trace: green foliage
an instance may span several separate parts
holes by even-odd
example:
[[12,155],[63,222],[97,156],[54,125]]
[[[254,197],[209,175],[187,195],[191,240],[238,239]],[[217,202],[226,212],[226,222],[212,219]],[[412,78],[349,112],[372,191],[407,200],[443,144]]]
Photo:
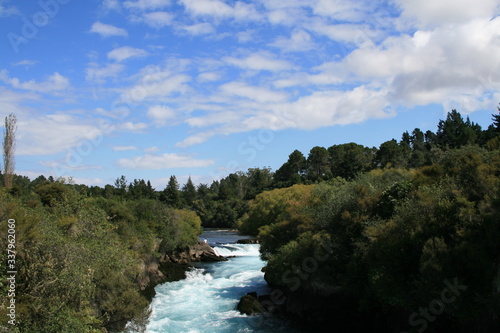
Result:
[[[39,184],[34,195],[13,195],[4,189],[0,189],[0,219],[16,218],[17,277],[16,306],[20,332],[103,332],[104,328],[111,331],[121,330],[127,321],[143,315],[149,301],[140,291],[138,278],[143,274],[144,261],[161,252],[172,251],[195,243],[201,230],[201,219],[192,211],[174,209],[157,200],[143,199],[126,201],[118,196],[89,198],[77,194],[73,187],[59,182],[47,182]],[[6,304],[5,270],[0,275],[2,279],[0,309],[0,327],[7,325]],[[6,238],[1,237],[0,246],[7,249]]]
[[[460,149],[445,150],[436,156],[437,163],[411,171],[389,169],[372,171],[349,181],[338,179],[316,185],[308,195],[300,196],[298,208],[290,201],[284,200],[286,193],[299,193],[298,188],[281,189],[262,193],[252,202],[248,216],[241,220],[243,230],[259,233],[262,254],[268,259],[266,278],[272,285],[292,291],[299,290],[310,295],[347,294],[357,299],[360,311],[368,313],[384,313],[388,316],[396,311],[411,313],[426,307],[446,287],[445,280],[456,281],[468,289],[447,307],[441,317],[442,322],[463,327],[476,327],[499,316],[499,296],[500,216],[500,150],[488,151],[477,147],[465,146]],[[319,249],[324,248],[327,243],[332,252],[315,266],[305,266]]]
[[61,182],[53,182],[55,183],[44,184],[36,188],[35,192],[39,195],[42,203],[47,206],[52,206],[59,202],[65,201],[70,192],[69,188]]
[[257,235],[261,227],[275,224],[291,222],[293,220],[300,220],[300,207],[306,203],[314,186],[312,185],[295,185],[291,187],[283,189],[277,189],[259,194],[251,204],[248,213],[238,223],[238,228],[243,232],[252,235]]

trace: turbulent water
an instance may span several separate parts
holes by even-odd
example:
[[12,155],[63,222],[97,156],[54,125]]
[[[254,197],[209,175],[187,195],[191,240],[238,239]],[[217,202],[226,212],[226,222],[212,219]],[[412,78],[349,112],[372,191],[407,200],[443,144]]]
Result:
[[223,262],[200,264],[186,274],[186,279],[163,284],[156,287],[156,295],[151,304],[152,311],[147,329],[147,333],[215,333],[260,332],[264,333],[283,332],[298,332],[284,322],[277,319],[260,316],[250,317],[239,313],[235,308],[241,297],[249,292],[255,291],[259,294],[264,294],[269,292],[261,271],[264,263],[259,257],[259,245],[253,244],[236,244],[236,240],[242,237],[231,231],[225,230],[207,230],[201,235],[200,240],[206,239],[219,255],[230,256],[229,261]]

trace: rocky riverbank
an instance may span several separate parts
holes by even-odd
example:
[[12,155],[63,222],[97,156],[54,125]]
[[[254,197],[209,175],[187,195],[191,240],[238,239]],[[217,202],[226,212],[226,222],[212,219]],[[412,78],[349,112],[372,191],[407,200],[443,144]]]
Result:
[[176,281],[185,278],[185,273],[191,266],[190,264],[194,262],[210,262],[225,261],[228,259],[218,255],[211,246],[204,242],[198,242],[197,244],[174,252],[170,254],[163,254],[158,258],[152,257],[144,261],[142,269],[143,274],[138,277],[137,281],[140,288],[144,295],[151,301],[155,294],[154,290],[155,286],[162,283]]

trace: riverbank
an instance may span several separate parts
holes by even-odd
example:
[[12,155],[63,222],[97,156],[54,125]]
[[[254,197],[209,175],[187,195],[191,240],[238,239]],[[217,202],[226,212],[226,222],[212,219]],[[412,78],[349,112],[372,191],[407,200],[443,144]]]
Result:
[[263,333],[288,332],[297,332],[288,322],[284,322],[276,318],[262,318],[258,316],[249,316],[240,314],[236,307],[241,297],[250,292],[255,291],[260,294],[265,294],[270,291],[261,268],[266,264],[260,258],[258,244],[241,244],[236,241],[242,237],[236,232],[228,230],[211,230],[202,235],[217,253],[228,258],[230,260],[214,263],[199,262],[192,265],[196,267],[189,270],[186,278],[173,282],[161,284],[156,287],[156,295],[151,304],[151,312],[147,329],[147,333],[168,333],[191,332],[216,333],[258,332]]

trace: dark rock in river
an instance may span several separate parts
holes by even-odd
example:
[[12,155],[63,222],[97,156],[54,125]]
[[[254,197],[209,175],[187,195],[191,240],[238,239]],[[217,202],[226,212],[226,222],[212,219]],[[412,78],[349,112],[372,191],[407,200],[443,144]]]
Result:
[[172,254],[166,255],[163,256],[162,261],[169,262],[184,264],[188,264],[192,262],[205,262],[226,261],[227,258],[217,255],[214,250],[211,246],[204,242],[199,242],[192,246],[181,251],[177,251]]
[[259,244],[259,243],[258,239],[241,239],[236,242],[239,244]]
[[147,298],[151,300],[154,296],[154,287],[158,284],[180,280],[185,278],[185,273],[189,268],[191,262],[205,262],[226,261],[228,259],[215,253],[214,249],[204,242],[199,242],[191,247],[187,247],[183,250],[177,251],[171,254],[164,254],[157,258],[152,256],[145,260],[140,264],[142,273],[138,275],[137,282],[140,289]]
[[254,293],[249,293],[241,298],[237,306],[237,310],[238,310],[243,314],[252,315],[266,312],[266,310],[262,304],[261,304],[256,296],[258,294]]

